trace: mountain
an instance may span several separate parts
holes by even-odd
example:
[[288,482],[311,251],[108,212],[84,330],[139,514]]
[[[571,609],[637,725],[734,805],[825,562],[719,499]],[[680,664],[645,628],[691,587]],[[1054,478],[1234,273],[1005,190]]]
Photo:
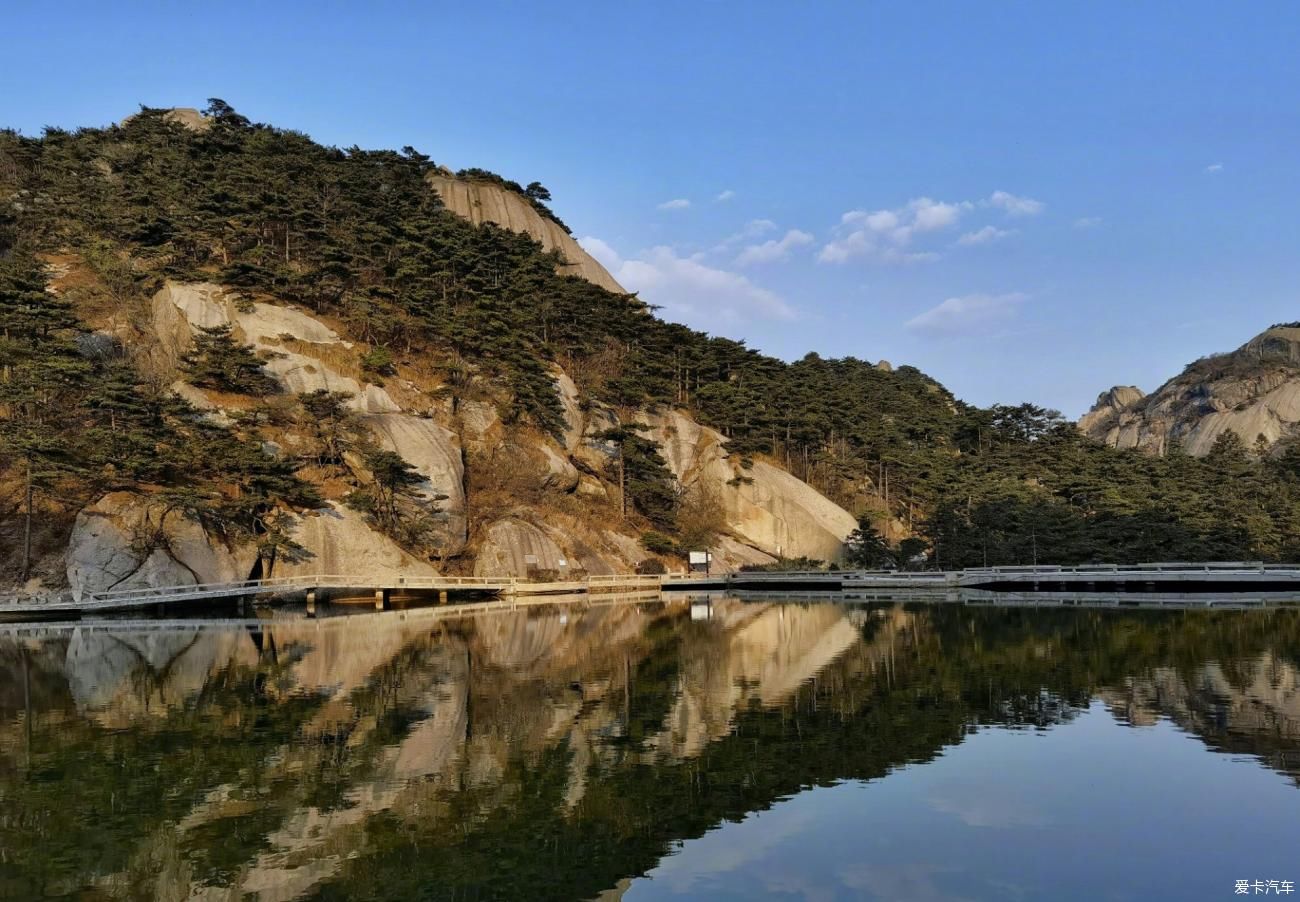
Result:
[[[217,99],[202,111],[144,109],[118,125],[24,135],[0,129],[0,580],[21,587],[84,590],[301,572],[349,571],[556,576],[684,566],[686,551],[710,547],[720,568],[837,561],[868,567],[925,553],[936,566],[1165,559],[1300,557],[1300,451],[1261,456],[1242,446],[1201,457],[1133,455],[1090,440],[1058,414],[1029,404],[974,408],[917,368],[861,358],[778,360],[733,341],[660,320],[575,244],[539,181],[523,185],[482,169],[447,170],[419,151],[326,147],[295,131],[254,123]],[[1276,336],[1261,344],[1249,364],[1283,365]],[[1116,392],[1097,419],[1126,417],[1133,392]]]
[[[579,247],[544,202],[550,195],[536,183],[525,188],[479,169],[453,175],[410,149],[404,155],[323,149],[216,107],[209,110],[146,110],[110,129],[49,133],[38,142],[9,133],[0,150],[8,180],[3,283],[7,396],[0,398],[0,482],[6,571],[84,591],[313,572],[536,574],[574,575],[627,571],[652,561],[674,569],[687,548],[712,548],[718,569],[774,562],[779,557],[836,560],[858,518],[773,461],[731,452],[732,439],[662,400],[666,372],[645,352],[624,369],[615,329],[635,341],[658,329],[674,347],[683,396],[710,381],[686,368],[691,344],[724,373],[707,337],[659,322]],[[729,341],[718,347],[729,358],[754,355]],[[26,312],[33,301],[49,312],[33,322]],[[54,435],[54,447],[38,448],[40,433]]]
[[1096,404],[1079,422],[1080,429],[1091,438],[1117,448],[1137,448],[1159,454],[1167,453],[1175,443],[1193,456],[1205,456],[1224,432],[1234,432],[1247,447],[1271,447],[1296,435],[1300,419],[1300,324],[1274,325],[1233,352],[1201,358],[1148,396],[1132,386],[1114,388],[1100,396]]

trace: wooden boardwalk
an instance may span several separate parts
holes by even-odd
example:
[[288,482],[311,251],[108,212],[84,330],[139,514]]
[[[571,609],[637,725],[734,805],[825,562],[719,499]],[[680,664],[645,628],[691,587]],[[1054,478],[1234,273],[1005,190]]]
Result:
[[1214,595],[1252,597],[1267,593],[1300,593],[1300,565],[1270,565],[1244,562],[1176,563],[1121,565],[1093,565],[1074,567],[999,567],[949,571],[862,571],[741,572],[712,576],[684,574],[654,575],[616,574],[571,581],[539,582],[507,577],[397,577],[381,580],[359,575],[306,575],[226,583],[121,589],[42,601],[0,598],[0,620],[37,620],[145,609],[161,610],[207,602],[256,598],[302,598],[311,609],[322,592],[375,604],[376,609],[386,609],[393,597],[411,595],[434,597],[440,602],[468,599],[615,592],[634,590],[674,591],[748,590],[791,593],[914,592],[928,597],[956,590],[984,590],[989,592],[1072,595],[1128,593],[1158,593],[1189,597]]
[[590,577],[586,580],[541,582],[505,577],[396,577],[380,581],[363,575],[300,575],[296,576],[235,582],[121,589],[87,594],[79,599],[68,597],[45,601],[0,599],[0,616],[11,618],[75,616],[81,614],[171,607],[204,601],[236,600],[263,597],[303,597],[310,607],[325,590],[337,594],[371,597],[376,608],[386,608],[394,596],[421,593],[445,602],[454,594],[459,598],[487,596],[500,597],[598,593],[636,589],[661,589],[662,577],[632,574]]

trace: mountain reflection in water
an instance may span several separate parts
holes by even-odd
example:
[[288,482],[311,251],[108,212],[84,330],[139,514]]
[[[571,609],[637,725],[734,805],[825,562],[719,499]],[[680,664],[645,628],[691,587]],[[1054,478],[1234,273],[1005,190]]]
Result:
[[[692,861],[692,839],[708,850],[730,830],[754,831],[753,814],[787,834],[798,813],[850,835],[874,799],[904,792],[916,764],[991,754],[977,781],[949,783],[934,808],[963,811],[964,831],[989,826],[988,800],[969,798],[982,783],[996,784],[1000,816],[1034,820],[999,760],[1051,767],[1047,753],[1023,744],[994,754],[990,730],[1047,733],[1057,744],[1121,725],[1183,731],[1240,771],[1274,773],[1278,849],[1262,849],[1261,863],[1292,852],[1300,830],[1300,612],[1045,610],[885,604],[854,606],[714,601],[703,620],[685,602],[559,606],[458,616],[442,610],[194,625],[105,624],[0,631],[0,897],[158,898],[576,899],[726,894],[727,884],[672,878]],[[794,897],[984,897],[977,889],[946,895],[935,882],[898,884],[860,861],[861,880],[828,893],[801,892],[795,860],[789,878],[764,891]],[[1186,830],[1226,830],[1237,813],[1226,806]],[[1215,873],[1205,898],[1231,896],[1233,875]],[[845,807],[847,780],[879,794]],[[1254,873],[1243,860],[1241,878],[1300,880],[1300,873]],[[786,847],[759,836],[748,857]],[[970,862],[933,862],[959,874]]]

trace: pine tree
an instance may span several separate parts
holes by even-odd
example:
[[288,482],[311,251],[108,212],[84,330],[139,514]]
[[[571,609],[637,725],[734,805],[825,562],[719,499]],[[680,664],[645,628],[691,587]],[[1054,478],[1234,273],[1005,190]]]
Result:
[[230,323],[211,327],[201,327],[194,338],[193,347],[183,355],[181,364],[193,385],[239,394],[262,396],[276,392],[279,387],[275,379],[265,371],[263,363],[250,346],[240,344],[234,339]]

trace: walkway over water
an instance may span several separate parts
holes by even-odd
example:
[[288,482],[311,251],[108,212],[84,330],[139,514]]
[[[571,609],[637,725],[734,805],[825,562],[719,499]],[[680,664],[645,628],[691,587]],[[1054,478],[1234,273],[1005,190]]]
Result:
[[1018,593],[1063,593],[1075,595],[1126,593],[1169,593],[1188,597],[1205,594],[1255,596],[1265,593],[1300,593],[1300,566],[1241,562],[1183,563],[1174,562],[1131,565],[996,567],[949,571],[866,571],[741,572],[717,575],[687,574],[650,575],[628,574],[593,576],[577,581],[538,582],[508,577],[395,577],[378,581],[371,575],[307,575],[225,583],[121,589],[45,601],[0,599],[0,616],[9,619],[47,619],[148,608],[162,609],[199,602],[270,597],[304,597],[310,608],[321,591],[349,595],[351,600],[370,597],[378,610],[387,607],[393,597],[416,594],[436,595],[439,602],[468,598],[579,594],[648,589],[664,591],[721,590],[753,590],[803,593],[901,590],[931,595],[962,589]]

